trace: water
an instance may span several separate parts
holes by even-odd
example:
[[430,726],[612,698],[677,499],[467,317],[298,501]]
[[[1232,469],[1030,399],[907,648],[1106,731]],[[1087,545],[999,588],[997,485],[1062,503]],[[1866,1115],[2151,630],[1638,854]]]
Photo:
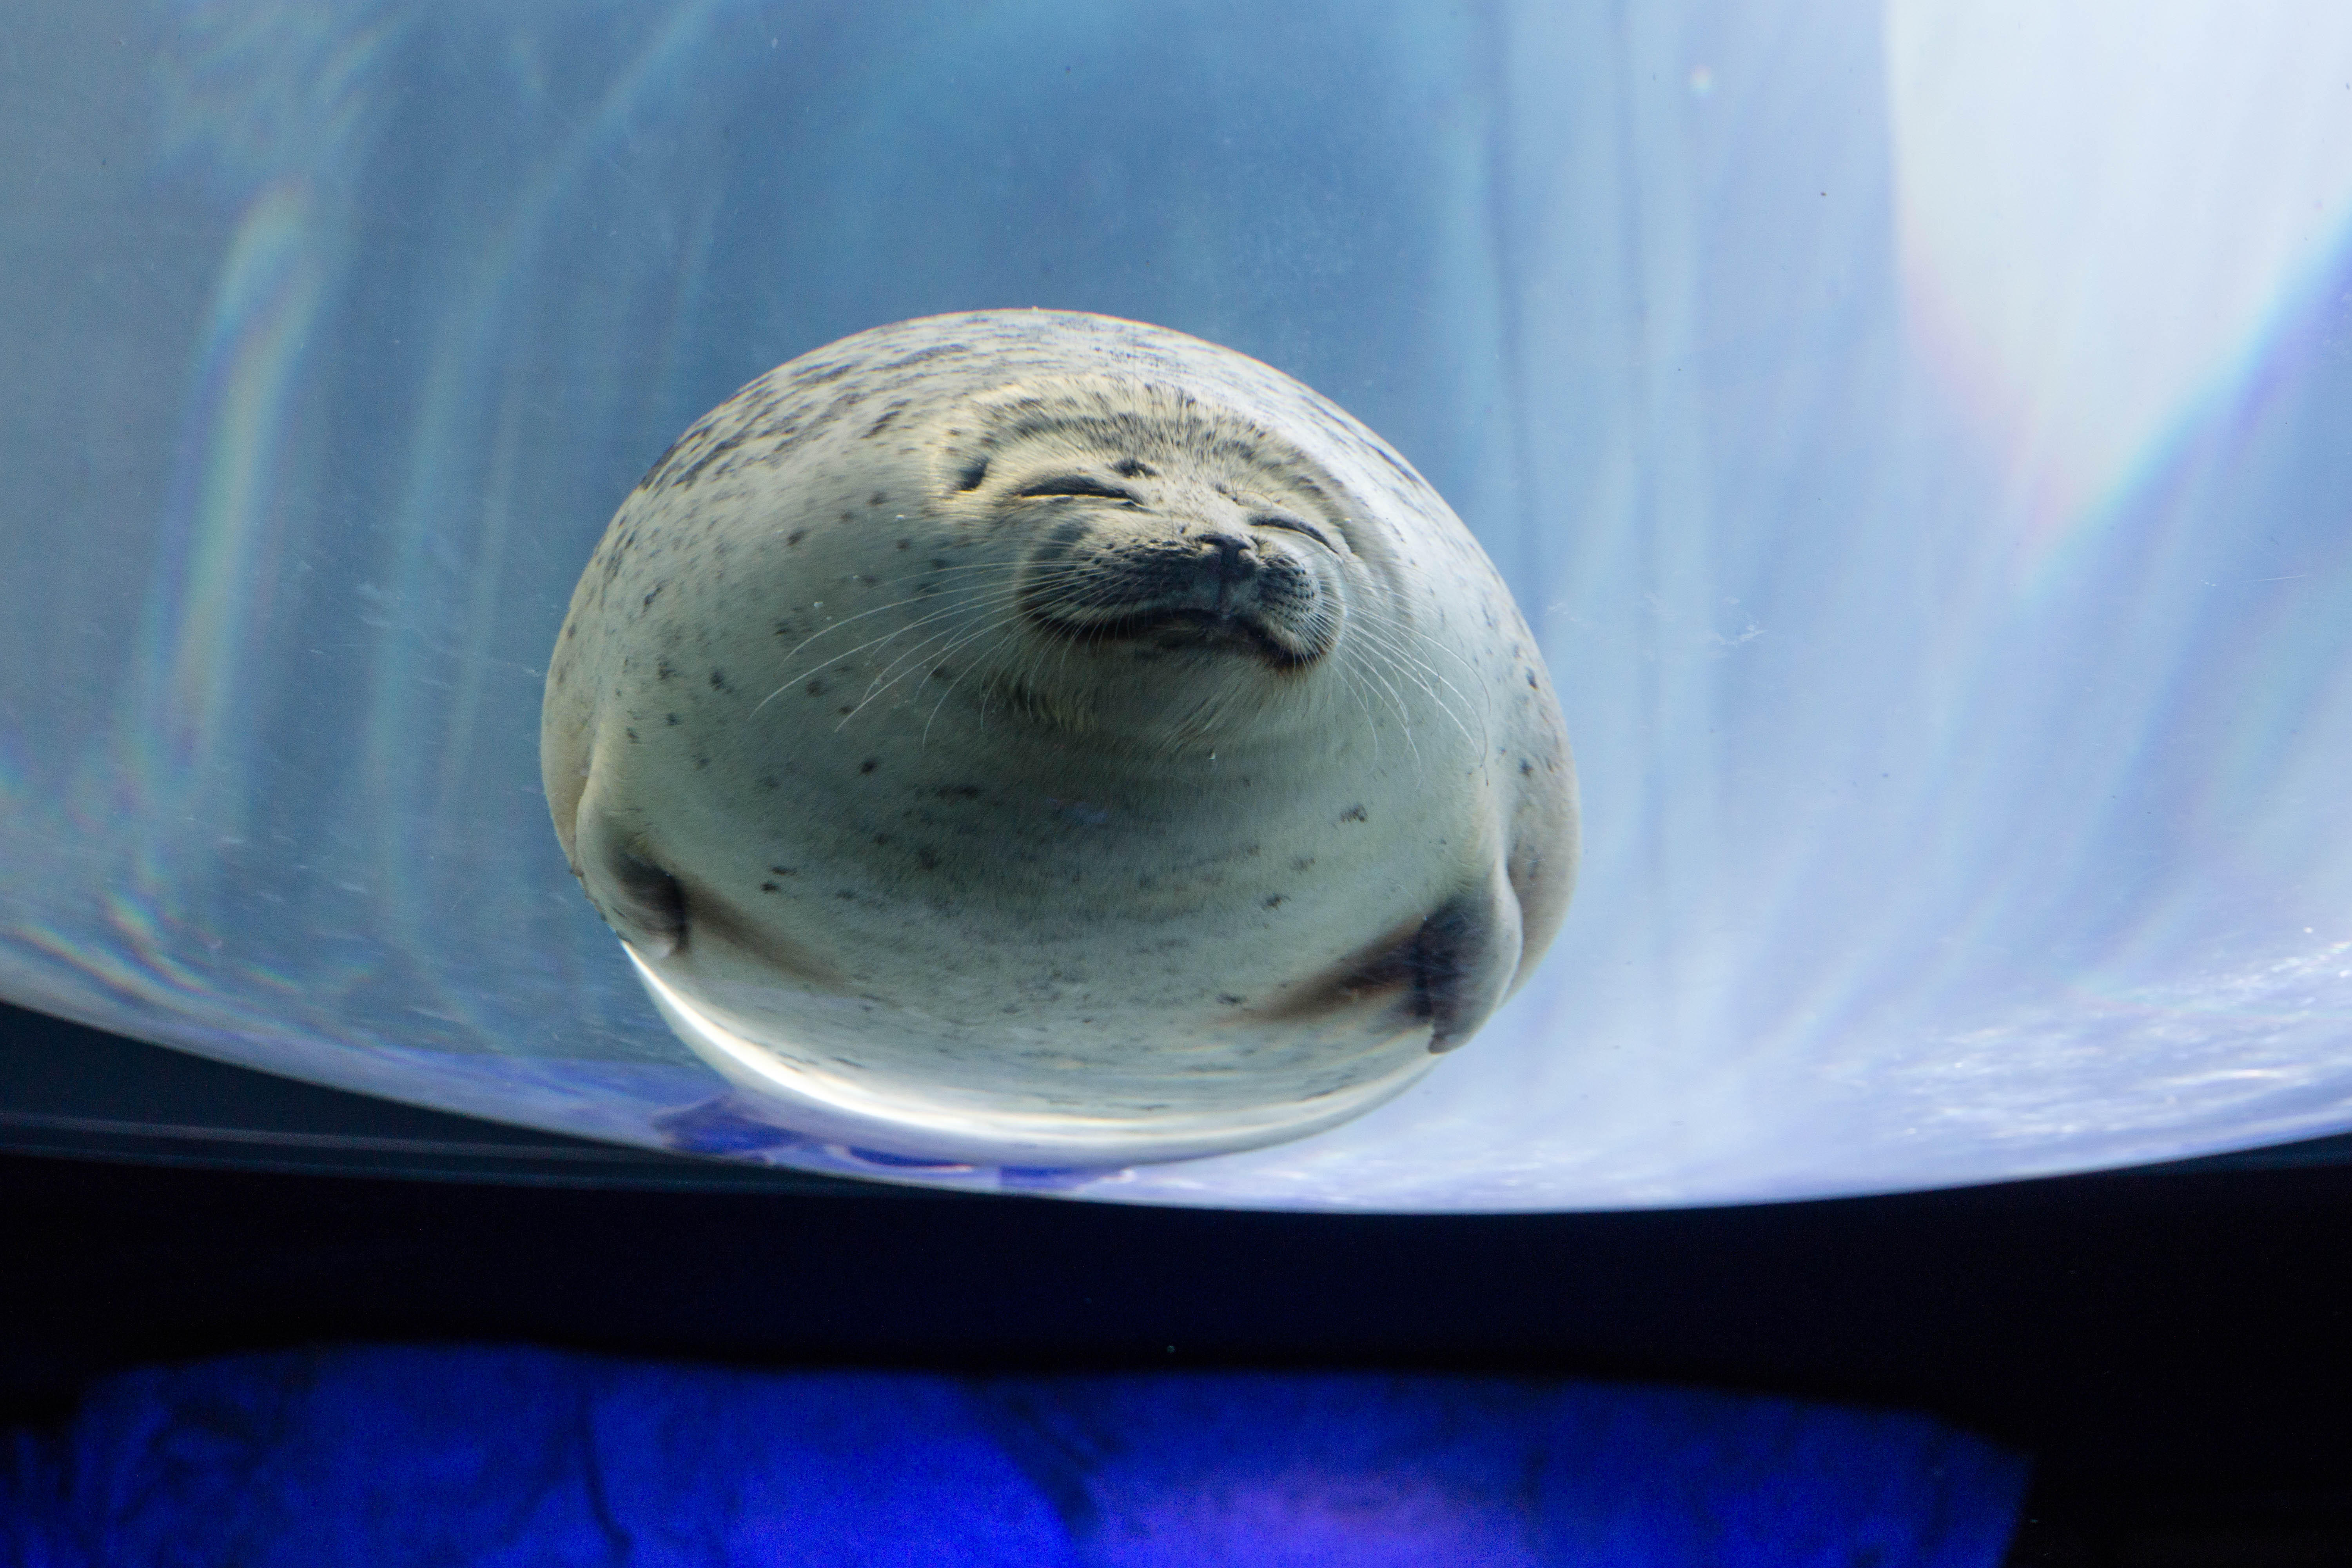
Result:
[[[2352,13],[2336,6],[2000,6],[1111,5],[30,6],[0,48],[0,359],[19,372],[0,447],[0,993],[110,1028],[316,1080],[551,1128],[799,1164],[1161,1202],[1448,1210],[1706,1202],[1878,1190],[2178,1157],[2352,1127]],[[1413,459],[1485,542],[1541,637],[1580,755],[1587,864],[1567,929],[1538,977],[1471,1046],[1364,1121],[1280,1149],[1096,1177],[908,1167],[765,1132],[667,1029],[562,866],[537,781],[540,681],[571,584],[617,501],[686,424],[766,367],[862,326],[941,310],[1030,304],[1151,320],[1254,353],[1338,399]]]

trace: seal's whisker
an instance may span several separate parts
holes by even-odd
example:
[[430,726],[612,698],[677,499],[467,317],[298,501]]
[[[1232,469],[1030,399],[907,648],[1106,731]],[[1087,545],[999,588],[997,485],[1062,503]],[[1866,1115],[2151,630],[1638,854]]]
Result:
[[1377,748],[1381,727],[1376,710],[1367,700],[1375,681],[1397,713],[1399,730],[1418,764],[1422,759],[1409,710],[1401,693],[1391,680],[1376,669],[1359,668],[1349,670],[1359,690],[1359,700],[1367,704],[1367,721],[1374,735]]
[[[890,664],[874,677],[857,703],[834,726],[837,730],[846,725],[851,720],[915,670],[936,657],[945,657],[956,644],[956,640],[971,632],[974,624],[968,621],[936,631],[894,658]],[[936,645],[940,648],[937,656],[928,651]],[[986,616],[978,617],[984,624]]]
[[[1380,639],[1367,637],[1363,646],[1367,655],[1387,672],[1382,678],[1400,707],[1403,707],[1402,693],[1389,678],[1402,679],[1419,689],[1435,708],[1460,731],[1465,741],[1475,746],[1479,743],[1460,719],[1413,667],[1381,643]],[[1410,741],[1413,735],[1409,721],[1403,727]]]
[[826,665],[856,658],[860,652],[887,643],[910,630],[941,617],[961,613],[992,592],[1004,592],[983,585],[958,590],[958,596],[942,604],[932,596],[917,596],[866,611],[828,626],[789,649],[783,658],[790,659],[817,639],[850,623],[912,604],[923,604],[932,606],[926,615],[887,633],[834,654],[804,668],[789,673],[752,710],[753,717],[793,685]]
[[[961,613],[977,612],[971,620],[932,634],[895,657],[870,680],[866,693],[850,714],[843,716],[843,723],[910,673],[913,666],[935,658],[943,658],[952,651],[955,639],[972,630],[976,622],[985,621],[1019,597],[1019,589],[998,589],[992,597],[957,606]],[[935,644],[942,645],[937,656],[927,651]]]
[[1339,672],[1341,689],[1353,700],[1362,712],[1375,758],[1379,757],[1382,748],[1381,728],[1370,701],[1360,675],[1354,670],[1343,668]]
[[[1034,614],[1057,614],[1073,609],[1085,609],[1113,602],[1119,591],[1115,585],[1104,584],[1079,567],[1072,566],[1064,572],[1055,592],[1049,595],[1030,594],[1024,597],[1024,606]],[[1065,636],[1057,639],[1056,677],[1066,673],[1069,658],[1083,640],[1078,637]],[[1042,664],[1033,668],[1042,672]]]
[[[946,689],[934,707],[919,741],[919,745],[927,747],[929,731],[948,700],[952,694],[956,686],[996,648],[1013,635],[1008,627],[991,647],[968,663],[964,668],[950,679]],[[973,637],[957,647],[967,646],[981,634],[974,634]],[[953,650],[950,650],[941,658],[950,657]]]
[[[1473,736],[1456,708],[1472,706],[1467,697],[1450,680],[1396,637],[1394,626],[1374,626],[1366,645],[1389,662],[1391,668],[1413,681],[1461,730],[1465,740],[1479,749],[1482,757],[1487,745],[1486,720],[1483,703],[1477,705],[1481,733]],[[1436,689],[1441,685],[1456,699],[1455,704],[1444,701]],[[1429,639],[1415,633],[1416,641],[1424,643]]]
[[[1414,663],[1432,679],[1443,685],[1467,707],[1475,706],[1482,723],[1478,742],[1483,750],[1491,737],[1489,726],[1491,695],[1482,672],[1454,648],[1414,626],[1404,624],[1391,616],[1383,627],[1392,641],[1399,632],[1411,639],[1411,647],[1442,654],[1458,663],[1466,678],[1478,687],[1484,699],[1473,705],[1471,699],[1426,659],[1415,658]],[[1411,649],[1398,647],[1398,653],[1410,657]]]
[[912,604],[923,603],[934,595],[917,594],[864,610],[831,622],[786,650],[782,658],[789,660],[809,645],[855,623]]
[[[1030,581],[995,584],[960,592],[952,602],[884,636],[832,657],[844,661],[867,649],[882,647],[910,631],[947,619],[960,622],[930,634],[893,657],[870,680],[860,700],[835,726],[836,730],[907,677],[914,665],[951,653],[956,640],[1006,606],[1034,595],[1037,587],[1034,573]],[[1056,567],[1045,575],[1047,585],[1085,582],[1085,574],[1077,567]],[[978,626],[982,636],[989,628]]]
[[1363,668],[1366,679],[1377,681],[1395,709],[1400,727],[1410,734],[1413,727],[1412,713],[1399,681],[1399,673],[1377,639],[1367,637],[1363,651],[1376,661]]

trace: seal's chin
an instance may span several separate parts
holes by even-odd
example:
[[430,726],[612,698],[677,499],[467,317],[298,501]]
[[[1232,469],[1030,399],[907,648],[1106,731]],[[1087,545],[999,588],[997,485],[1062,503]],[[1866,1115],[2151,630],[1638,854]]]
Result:
[[1329,650],[1330,637],[1310,635],[1317,629],[1286,626],[1261,613],[1240,613],[1192,605],[1146,605],[1126,610],[1099,611],[1080,620],[1042,613],[1034,618],[1044,630],[1083,645],[1128,644],[1139,648],[1172,652],[1190,651],[1250,657],[1275,669],[1295,670],[1315,663]]

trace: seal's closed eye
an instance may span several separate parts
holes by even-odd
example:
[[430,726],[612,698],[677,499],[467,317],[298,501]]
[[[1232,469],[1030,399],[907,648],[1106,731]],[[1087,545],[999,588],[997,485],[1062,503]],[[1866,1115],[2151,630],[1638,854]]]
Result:
[[1089,497],[1118,500],[1139,505],[1139,498],[1130,490],[1112,486],[1081,474],[1064,474],[1039,480],[1013,492],[1015,498],[1033,499],[1051,497]]
[[1331,547],[1330,541],[1321,530],[1297,517],[1281,513],[1254,513],[1246,520],[1251,527],[1299,533],[1310,538],[1328,548]]

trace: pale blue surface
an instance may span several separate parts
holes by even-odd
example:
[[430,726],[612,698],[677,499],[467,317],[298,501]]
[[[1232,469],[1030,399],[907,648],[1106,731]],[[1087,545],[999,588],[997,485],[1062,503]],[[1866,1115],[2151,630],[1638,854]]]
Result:
[[1356,1373],[963,1378],[916,1373],[764,1373],[623,1363],[538,1351],[359,1349],[250,1356],[120,1374],[95,1386],[60,1436],[21,1435],[0,1451],[0,1563],[9,1568],[122,1568],[341,1563],[729,1565],[945,1568],[1993,1568],[2013,1531],[2026,1476],[2021,1459],[1923,1417],[1684,1390]]
[[1894,1188],[2174,1157],[2352,1127],[2352,13],[2338,5],[962,5],[26,6],[0,55],[0,362],[16,371],[0,459],[0,994],[113,1028],[320,1080],[559,1129],[656,1142],[684,1124],[747,1156],[859,1169],[854,1156],[732,1134],[718,1081],[667,1037],[561,863],[535,773],[541,669],[572,583],[620,496],[685,425],[753,374],[856,328],[935,310],[1037,304],[1138,316],[1253,353],[1337,398],[1418,464],[1490,548],[1545,643],[1585,784],[1587,877],[1538,980],[1468,1048],[1370,1119],[1293,1147],[1062,1186],[1137,1201],[1449,1209],[1708,1202]]

